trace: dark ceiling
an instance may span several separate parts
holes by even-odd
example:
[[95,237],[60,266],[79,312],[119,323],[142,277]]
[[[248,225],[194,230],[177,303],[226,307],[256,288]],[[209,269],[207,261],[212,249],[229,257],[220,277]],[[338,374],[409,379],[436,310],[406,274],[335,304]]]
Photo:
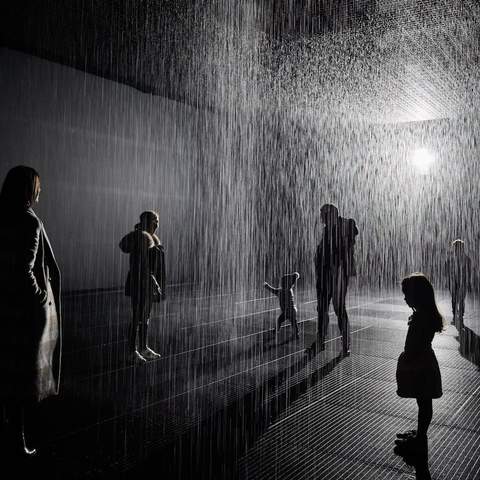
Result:
[[325,115],[331,114],[393,122],[455,117],[478,109],[480,76],[479,59],[480,2],[476,0],[140,0],[34,0],[18,0],[4,3],[1,42],[3,46],[19,50],[132,86],[142,91],[171,98],[201,107],[221,109],[239,103],[243,108],[275,106],[305,108]]

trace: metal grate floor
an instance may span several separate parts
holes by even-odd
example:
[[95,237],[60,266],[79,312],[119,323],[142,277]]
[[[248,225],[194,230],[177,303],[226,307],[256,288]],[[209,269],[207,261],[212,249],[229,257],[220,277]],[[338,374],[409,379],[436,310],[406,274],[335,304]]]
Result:
[[[397,312],[388,301],[380,301],[372,308],[356,310],[365,320],[382,318],[382,306],[384,326],[377,323],[355,334],[352,348],[353,354],[339,363],[329,374],[336,377],[335,383],[325,377],[319,384],[313,385],[274,421],[263,435],[239,462],[239,476],[244,479],[324,478],[328,479],[387,478],[414,478],[413,469],[392,453],[396,432],[415,427],[417,413],[416,400],[397,398],[395,379],[396,358],[403,348],[406,329],[405,319],[401,324],[391,325],[392,317],[397,318]],[[434,479],[480,479],[480,373],[478,367],[460,356],[455,328],[449,327],[446,333],[436,336],[434,346],[442,373],[444,396],[434,402],[434,414],[430,432],[430,472]],[[331,358],[333,352],[327,351],[324,356]],[[356,311],[351,320],[359,319]]]
[[[272,332],[278,312],[275,299],[256,292],[209,296],[190,291],[178,291],[152,321],[152,346],[164,354],[161,359],[141,367],[131,364],[126,356],[125,336],[129,317],[128,303],[111,293],[96,296],[93,302],[88,296],[67,300],[67,314],[71,320],[67,332],[65,378],[62,396],[44,407],[41,426],[44,455],[33,471],[48,471],[51,477],[75,479],[133,478],[152,473],[163,479],[356,479],[414,479],[414,469],[393,453],[395,433],[416,427],[416,401],[396,397],[395,371],[397,358],[404,345],[409,311],[398,296],[352,292],[348,301],[352,332],[352,356],[345,358],[339,356],[341,346],[336,320],[332,314],[326,350],[309,359],[303,351],[314,340],[316,331],[315,302],[311,292],[298,292],[301,340],[291,341],[289,325],[283,328],[277,342]],[[430,469],[433,479],[480,479],[480,374],[478,366],[460,355],[456,329],[450,325],[445,333],[435,337],[434,346],[441,369],[444,391],[443,398],[434,401],[434,414],[430,432]],[[466,321],[474,329],[480,302],[469,302]]]

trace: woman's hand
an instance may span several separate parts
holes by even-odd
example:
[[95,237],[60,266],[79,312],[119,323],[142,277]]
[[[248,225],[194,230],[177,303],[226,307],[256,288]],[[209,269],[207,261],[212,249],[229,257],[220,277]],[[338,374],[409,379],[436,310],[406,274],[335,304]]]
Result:
[[40,305],[43,306],[47,303],[48,299],[48,294],[47,290],[45,290],[41,291],[42,294],[40,298]]

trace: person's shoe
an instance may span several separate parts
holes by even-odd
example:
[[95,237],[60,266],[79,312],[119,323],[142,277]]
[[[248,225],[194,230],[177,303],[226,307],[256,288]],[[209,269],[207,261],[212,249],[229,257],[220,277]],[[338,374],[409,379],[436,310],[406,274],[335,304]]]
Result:
[[25,456],[30,458],[36,455],[37,453],[37,449],[34,448],[27,445],[27,442],[25,436],[25,432],[22,432],[22,436],[23,452]]
[[393,450],[396,455],[402,456],[402,450],[400,446],[396,445]]
[[8,450],[14,457],[31,458],[35,457],[37,454],[37,449],[27,446],[25,437],[23,433],[16,435],[15,436],[10,443]]
[[306,348],[305,350],[305,354],[310,358],[311,358],[316,355],[316,349],[314,345],[310,345],[312,346]]
[[314,342],[311,345],[305,349],[305,354],[307,354],[309,358],[311,358],[317,354],[318,352],[325,351],[325,342],[323,341],[318,340]]
[[162,356],[148,347],[146,347],[145,350],[142,351],[142,356],[146,358],[148,360],[153,360],[157,359],[161,357]]
[[29,447],[25,444],[23,449],[25,456],[30,457],[30,458],[37,455],[37,449]]
[[161,357],[161,354],[158,353],[153,350],[147,346],[146,348],[146,352],[147,351],[151,354],[157,357]]
[[349,347],[343,347],[342,350],[342,355],[343,357],[347,357],[351,355],[351,351]]
[[134,350],[136,351],[133,354],[133,361],[135,362],[142,363],[146,363],[147,361],[147,360],[138,350]]
[[404,432],[396,434],[397,438],[405,440],[414,437],[416,437],[417,431],[414,429],[410,430],[408,430]]

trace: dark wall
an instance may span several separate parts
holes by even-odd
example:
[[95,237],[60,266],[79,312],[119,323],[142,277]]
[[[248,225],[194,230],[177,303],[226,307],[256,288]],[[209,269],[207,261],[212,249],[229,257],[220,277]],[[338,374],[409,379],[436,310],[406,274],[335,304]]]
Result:
[[0,112],[2,155],[0,174],[2,180],[9,168],[18,164],[31,165],[40,172],[42,183],[42,195],[36,210],[44,221],[62,269],[65,290],[73,290],[121,286],[124,280],[127,259],[118,248],[119,239],[138,221],[138,214],[147,208],[160,212],[159,236],[166,246],[170,282],[184,281],[190,266],[182,245],[190,242],[191,229],[185,228],[191,222],[190,166],[195,160],[197,150],[194,135],[192,109],[169,100],[144,94],[125,86],[14,51],[2,49],[0,54],[1,72],[0,82],[1,102]]
[[[298,270],[304,286],[313,286],[313,257],[321,232],[318,209],[327,201],[338,205],[341,215],[356,218],[360,232],[357,244],[358,284],[379,287],[397,285],[402,276],[418,269],[428,272],[440,286],[449,243],[457,237],[467,240],[467,248],[478,265],[479,228],[478,147],[480,123],[473,117],[406,124],[354,123],[305,108],[261,110],[227,102],[224,112],[199,110],[46,61],[2,49],[0,86],[2,96],[0,120],[3,151],[0,177],[10,167],[23,162],[39,169],[44,187],[38,210],[48,229],[64,275],[66,289],[87,289],[122,285],[128,260],[118,249],[118,240],[133,226],[142,210],[154,208],[160,212],[159,234],[167,249],[169,282],[194,282],[208,288],[222,287],[229,289],[260,287],[265,279],[274,282],[283,272]],[[418,174],[411,162],[413,152],[420,147],[429,148],[436,159],[428,175]]]

